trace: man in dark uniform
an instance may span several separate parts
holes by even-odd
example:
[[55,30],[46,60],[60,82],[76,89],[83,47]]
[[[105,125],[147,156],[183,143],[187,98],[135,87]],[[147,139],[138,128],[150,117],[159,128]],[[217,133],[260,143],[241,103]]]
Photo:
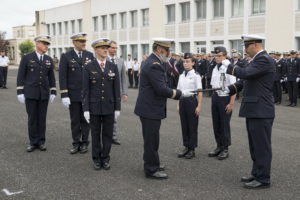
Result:
[[206,89],[206,78],[205,78],[207,74],[207,62],[208,62],[205,58],[205,54],[203,53],[201,53],[200,58],[197,62],[196,65],[196,70],[200,75],[202,79],[201,82],[202,80],[202,88],[205,89]]
[[87,64],[93,60],[93,54],[90,52],[85,50],[86,44],[86,33],[78,33],[71,36],[72,42],[73,40],[74,49],[62,55],[60,59],[59,72],[59,76],[60,90],[63,104],[66,109],[69,109],[71,122],[72,139],[73,139],[72,147],[69,153],[74,154],[80,151],[80,153],[86,153],[88,149],[89,126],[85,119],[84,119],[81,100],[82,80],[83,69]]
[[279,52],[275,52],[275,64],[276,68],[275,74],[274,85],[273,89],[274,99],[275,104],[279,105],[280,103],[281,105],[282,97],[282,92],[281,83],[283,78],[285,66],[285,61],[281,57],[281,53]]
[[110,44],[108,39],[100,39],[93,42],[92,46],[95,52],[96,58],[85,67],[83,73],[83,80],[82,103],[85,119],[90,122],[92,141],[92,157],[94,164],[94,169],[98,171],[101,167],[106,170],[110,170],[110,153],[112,142],[114,121],[119,117],[121,105],[120,90],[119,74],[117,65],[107,60],[108,50]]
[[175,67],[176,65],[177,71],[180,73],[178,74],[182,74],[183,70],[184,72],[183,59],[183,53],[179,53],[177,57]]
[[[238,66],[228,65],[227,73],[241,79],[243,79],[228,87],[231,95],[244,88],[243,99],[241,104],[240,113],[239,112],[240,117],[246,117],[246,124],[248,135],[251,156],[253,163],[251,174],[249,177],[243,177],[240,181],[245,182],[243,187],[250,189],[265,188],[270,186],[270,175],[272,155],[271,144],[271,139],[272,127],[275,115],[274,101],[272,88],[273,88],[275,68],[273,60],[262,47],[263,37],[256,35],[243,35],[242,38],[244,40],[245,50],[252,60],[244,69]],[[226,67],[226,62],[222,62]]]
[[287,64],[288,60],[290,57],[290,56],[289,52],[283,52],[283,59],[285,63],[285,66],[283,70],[284,76],[282,83],[282,88],[285,93],[288,94],[287,79],[286,74],[287,68]]
[[169,58],[165,63],[166,67],[168,87],[174,89],[178,88],[177,87],[179,76],[180,75],[178,70],[177,69],[174,64],[176,60],[177,59],[171,58]]
[[56,94],[56,85],[54,73],[54,65],[52,60],[46,53],[50,44],[50,36],[40,35],[35,38],[36,48],[36,52],[29,53],[23,56],[21,60],[18,72],[17,81],[17,90],[18,98],[19,102],[26,105],[26,109],[28,116],[28,129],[30,144],[27,148],[27,152],[31,152],[38,148],[42,151],[46,150],[45,140],[46,124],[46,118],[47,114],[48,102],[52,103],[54,101]]
[[141,70],[139,91],[134,113],[139,116],[141,121],[144,143],[144,171],[147,178],[162,179],[168,178],[168,176],[165,172],[161,171],[164,168],[160,168],[160,162],[158,153],[159,143],[159,131],[162,119],[166,118],[166,102],[167,98],[179,99],[182,96],[190,97],[193,93],[187,90],[182,92],[178,90],[172,89],[167,86],[167,81],[165,65],[162,63],[166,62],[170,53],[170,49],[172,40],[162,38],[154,39],[154,43],[152,47],[153,52],[145,62],[145,64]]
[[[206,70],[207,70],[206,75],[207,84],[206,87],[208,89],[212,88],[211,84],[212,72],[216,64],[215,59],[213,55],[214,54],[208,54],[208,60]],[[208,96],[212,96],[212,92],[208,92]]]
[[300,66],[300,61],[296,56],[297,51],[291,50],[293,51],[290,51],[291,58],[287,59],[286,68],[286,72],[285,72],[287,79],[287,83],[289,98],[290,104],[288,104],[288,106],[295,107],[297,104],[298,87],[297,83],[299,82],[300,72],[299,74]]

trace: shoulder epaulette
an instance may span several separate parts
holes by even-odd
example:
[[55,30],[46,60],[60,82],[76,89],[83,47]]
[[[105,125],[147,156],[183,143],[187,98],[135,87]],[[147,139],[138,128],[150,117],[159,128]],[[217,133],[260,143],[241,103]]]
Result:
[[151,64],[156,64],[160,65],[160,63],[158,62],[154,62]]

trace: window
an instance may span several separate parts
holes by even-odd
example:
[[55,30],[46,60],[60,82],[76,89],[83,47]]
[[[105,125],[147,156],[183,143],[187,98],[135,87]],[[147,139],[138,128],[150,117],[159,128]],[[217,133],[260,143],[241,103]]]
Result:
[[120,45],[120,55],[121,53],[120,57],[124,57],[123,58],[125,61],[127,57],[127,46],[125,45]]
[[142,25],[144,26],[148,26],[149,24],[149,9],[143,9],[142,12]]
[[78,19],[78,31],[81,32],[82,32],[82,19]]
[[142,47],[142,55],[149,55],[149,44],[143,44],[141,45]]
[[231,49],[236,49],[239,53],[243,54],[243,45],[242,40],[232,40],[230,41],[231,47]]
[[195,46],[195,52],[198,53],[206,53],[206,41],[198,41],[200,42],[195,42],[194,48]]
[[131,14],[131,27],[137,27],[137,11],[132,11],[130,12]]
[[224,17],[224,0],[213,0],[214,13],[214,17]]
[[[47,34],[50,35],[50,24],[47,24]],[[19,31],[18,32],[19,34]],[[19,36],[18,35],[18,37],[19,37]]]
[[75,32],[75,20],[72,20],[71,23],[71,33],[74,34]]
[[98,24],[98,16],[94,17],[93,18],[93,23],[94,31],[97,32],[98,32],[99,29]]
[[265,13],[265,0],[252,0],[252,14],[261,14]]
[[127,17],[126,12],[122,12],[124,13],[120,13],[120,19],[121,25],[121,29],[125,29],[127,24]]
[[56,35],[56,24],[54,22],[52,25],[52,31],[53,35]]
[[232,16],[243,16],[244,6],[244,0],[232,0]]
[[206,17],[206,8],[207,0],[195,0],[196,6],[196,18],[199,19],[205,19]]
[[138,58],[138,52],[137,45],[130,45],[131,49],[131,54],[133,59],[136,58]]
[[107,30],[107,17],[108,16],[105,15],[101,16],[102,20],[102,30],[105,31]]
[[116,14],[112,14],[110,15],[111,21],[111,30],[115,30],[117,27]]
[[300,49],[300,37],[296,37],[296,41],[298,52]]
[[182,42],[180,43],[181,47],[181,52],[185,53],[190,52],[190,42]]
[[167,10],[167,22],[168,24],[175,23],[175,4],[171,4],[173,5],[168,5],[166,6]]
[[62,23],[60,21],[58,24],[58,29],[59,35],[62,35]]
[[187,2],[179,4],[181,5],[181,18],[182,22],[185,22],[190,20],[190,2]]
[[69,34],[68,33],[68,22],[66,21],[64,22],[65,30],[65,35]]

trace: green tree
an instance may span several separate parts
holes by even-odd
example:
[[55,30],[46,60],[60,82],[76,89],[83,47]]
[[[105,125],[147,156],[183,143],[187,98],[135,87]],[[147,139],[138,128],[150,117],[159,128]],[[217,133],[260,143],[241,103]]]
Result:
[[20,55],[22,56],[27,53],[34,51],[34,46],[33,42],[29,41],[31,40],[27,40],[25,41],[19,45]]

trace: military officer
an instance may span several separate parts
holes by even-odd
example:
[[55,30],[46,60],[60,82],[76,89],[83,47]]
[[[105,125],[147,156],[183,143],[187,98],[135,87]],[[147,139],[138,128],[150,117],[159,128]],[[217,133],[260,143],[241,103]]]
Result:
[[251,62],[244,68],[238,67],[240,66],[227,65],[225,61],[222,62],[223,65],[228,66],[227,73],[242,79],[229,87],[230,94],[234,94],[238,91],[244,88],[243,99],[242,101],[239,115],[246,118],[246,124],[248,135],[251,156],[253,163],[251,174],[249,177],[243,177],[240,181],[245,182],[243,187],[250,189],[265,188],[270,186],[270,175],[272,155],[271,140],[272,127],[275,115],[273,92],[272,90],[274,81],[275,66],[273,60],[262,47],[263,37],[258,35],[243,35],[242,38],[244,40],[245,50],[248,55],[252,58]]
[[166,102],[167,98],[179,99],[182,96],[193,96],[192,92],[188,90],[182,92],[179,90],[169,88],[167,85],[166,69],[164,63],[167,61],[170,54],[170,47],[173,40],[162,38],[155,38],[152,46],[153,52],[145,62],[145,64],[141,70],[140,79],[140,85],[134,113],[140,117],[142,128],[144,143],[144,171],[147,178],[162,179],[168,178],[168,175],[164,172],[162,167],[160,167],[160,162],[158,153],[159,143],[159,132],[162,119],[166,118]]
[[7,89],[6,85],[7,81],[7,75],[8,69],[9,59],[6,55],[5,57],[5,52],[6,51],[2,50],[0,52],[0,88]]
[[48,102],[52,103],[54,101],[56,94],[56,85],[54,73],[54,65],[52,60],[46,53],[50,44],[50,36],[44,35],[39,35],[34,39],[35,41],[36,51],[27,54],[22,57],[19,67],[17,78],[17,95],[19,102],[26,105],[26,109],[28,116],[28,132],[29,136],[30,144],[27,148],[27,152],[31,152],[38,148],[42,151],[46,151],[45,139],[46,123],[46,119],[48,104]]
[[[207,153],[209,157],[216,157],[220,160],[223,160],[229,157],[229,147],[231,144],[231,136],[230,123],[231,117],[236,95],[232,95],[231,97],[227,94],[222,91],[215,91],[212,95],[212,100],[211,107],[213,127],[215,139],[217,144],[217,148],[211,152]],[[224,67],[222,63],[223,60],[230,62],[230,61],[226,59],[227,55],[227,51],[225,47],[218,46],[214,49],[216,64],[217,64],[214,68],[212,74],[211,84],[212,88],[219,88],[223,86],[227,87],[228,86],[236,82],[236,77],[226,74],[225,73]]]
[[110,44],[108,39],[100,39],[93,42],[92,46],[95,52],[96,58],[84,68],[83,77],[82,105],[85,119],[90,123],[92,140],[92,157],[94,164],[94,169],[98,170],[102,168],[106,170],[110,170],[110,153],[113,135],[113,130],[114,122],[119,116],[121,107],[119,74],[117,65],[107,60],[108,50]]
[[89,126],[85,119],[84,119],[81,100],[82,80],[83,69],[87,64],[93,60],[93,54],[90,52],[85,50],[86,44],[86,33],[78,33],[71,36],[72,41],[75,48],[66,53],[61,55],[59,67],[59,76],[60,90],[63,104],[66,109],[69,109],[71,124],[72,140],[73,138],[72,147],[69,153],[74,154],[80,151],[80,153],[86,153],[88,149]]
[[285,66],[285,62],[283,58],[281,58],[281,53],[279,52],[275,52],[275,64],[276,68],[275,74],[274,85],[273,89],[274,99],[275,104],[279,105],[280,103],[281,105],[282,97],[282,92],[281,83],[283,78]]
[[197,60],[196,67],[196,71],[200,74],[202,83],[202,88],[205,89],[206,89],[206,83],[207,67],[207,63],[208,61],[204,58],[205,56],[205,54],[203,53],[200,54],[200,58],[201,59]]
[[[213,55],[214,54],[209,53],[211,54],[208,54],[208,60],[206,70],[207,70],[206,75],[207,83],[206,88],[210,89],[211,88],[212,88],[211,84],[212,72],[216,64],[215,59]],[[208,96],[211,96],[212,94],[212,92],[208,92]]]
[[[110,46],[109,51],[108,60],[117,65],[119,73],[120,85],[120,90],[122,99],[126,102],[128,98],[128,86],[126,78],[126,68],[124,60],[118,57],[117,56],[117,48],[118,50],[117,42],[113,41],[110,41]],[[117,118],[114,123],[113,139],[112,143],[118,145],[120,145],[121,144],[118,138],[117,125]]]
[[299,82],[300,78],[300,61],[296,56],[297,51],[291,50],[290,53],[291,57],[288,59],[287,59],[285,76],[286,76],[288,91],[290,104],[288,104],[288,106],[295,107],[297,104],[298,87],[297,83]]

